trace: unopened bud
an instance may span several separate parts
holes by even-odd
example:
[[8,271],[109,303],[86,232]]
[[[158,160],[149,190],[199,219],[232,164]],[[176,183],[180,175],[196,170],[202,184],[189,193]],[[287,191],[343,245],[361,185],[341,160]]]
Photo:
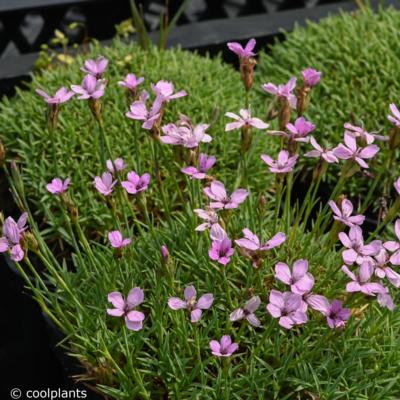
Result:
[[164,263],[166,264],[168,262],[169,256],[169,251],[166,245],[162,245],[160,249],[160,250],[162,257]]
[[66,208],[68,211],[71,217],[72,221],[76,222],[78,219],[79,215],[77,207],[75,205],[69,196],[65,193],[64,192],[61,196],[62,199]]
[[255,59],[250,57],[251,58],[241,58],[240,66],[241,76],[246,91],[250,90],[253,84],[254,80],[254,69],[257,62]]
[[30,232],[26,232],[24,235],[24,238],[28,249],[36,253],[39,251],[39,246],[37,241],[34,235]]

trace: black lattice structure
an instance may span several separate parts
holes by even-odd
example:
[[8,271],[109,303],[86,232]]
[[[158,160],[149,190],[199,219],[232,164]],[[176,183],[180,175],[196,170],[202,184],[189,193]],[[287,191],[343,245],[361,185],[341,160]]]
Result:
[[[54,35],[54,31],[58,29],[67,35],[70,44],[82,42],[86,36],[102,40],[110,38],[115,34],[115,25],[131,16],[129,0],[0,0],[0,58],[39,51],[41,44],[50,42]],[[282,11],[298,8],[313,8],[322,4],[335,3],[341,4],[341,0],[189,0],[186,9],[179,19],[178,25],[182,25],[216,19],[236,18],[251,15],[278,13]],[[167,11],[166,0],[135,0],[142,11],[146,25],[149,31],[159,30],[160,14]],[[168,12],[170,16],[174,15],[184,0],[170,0]],[[71,30],[67,27],[73,22],[78,22],[78,28]]]
[[[112,37],[115,33],[115,25],[130,16],[129,0],[0,0],[0,57],[3,58],[11,55],[31,53],[39,50],[41,45],[50,41],[54,36],[54,31],[58,29],[67,35],[70,44],[81,43],[85,35],[102,40]],[[71,31],[67,26],[73,22],[79,22],[78,27]]]

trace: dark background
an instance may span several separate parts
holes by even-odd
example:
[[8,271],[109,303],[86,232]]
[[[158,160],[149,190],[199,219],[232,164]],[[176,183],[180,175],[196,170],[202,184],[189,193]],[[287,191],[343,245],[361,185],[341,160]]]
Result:
[[[85,36],[107,41],[115,35],[115,25],[131,17],[129,1],[121,0],[0,0],[0,94],[12,95],[14,84],[20,84],[23,77],[31,68],[32,62],[40,48],[40,44],[49,42],[54,35],[54,30],[59,29],[68,35],[71,43],[81,43]],[[4,257],[0,255],[0,302],[1,306],[0,329],[1,342],[0,349],[0,399],[8,399],[11,388],[30,389],[54,388],[69,389],[77,387],[81,389],[86,388],[81,385],[76,386],[70,376],[80,372],[79,367],[55,345],[62,337],[45,320],[38,306],[31,298],[22,278],[9,266]],[[213,19],[232,19],[252,15],[274,15],[275,24],[285,26],[288,16],[295,21],[297,10],[290,15],[286,11],[299,8],[311,10],[316,16],[315,10],[321,9],[323,15],[327,12],[324,4],[331,3],[330,11],[339,8],[341,1],[317,0],[192,0],[178,22],[179,26],[186,26]],[[159,13],[166,10],[164,1],[143,1],[142,9],[147,27],[151,32],[159,28]],[[4,177],[0,175],[0,208],[6,216],[19,214],[12,202]],[[82,22],[85,26],[70,32],[67,25],[77,21]],[[180,2],[171,0],[169,5],[171,16],[179,8]],[[241,27],[235,22],[231,40],[237,39]],[[208,45],[203,43],[203,50],[215,50],[215,43]],[[270,28],[268,35],[273,37],[278,34],[278,30]],[[91,391],[87,398],[93,399],[101,398]],[[308,14],[303,12],[302,19]],[[264,26],[268,31],[268,22]]]

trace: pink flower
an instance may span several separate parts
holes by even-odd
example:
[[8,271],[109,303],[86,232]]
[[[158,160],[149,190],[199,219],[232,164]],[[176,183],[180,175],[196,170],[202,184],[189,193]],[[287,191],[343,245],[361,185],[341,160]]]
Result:
[[346,146],[341,143],[334,149],[334,153],[338,158],[346,160],[349,159],[355,160],[362,168],[368,168],[368,164],[363,160],[372,158],[379,152],[379,147],[375,145],[369,145],[363,148],[357,146],[356,139],[348,134],[344,134],[344,141]]
[[64,182],[59,178],[54,178],[51,182],[46,185],[47,190],[51,193],[54,194],[59,194],[63,193],[67,190],[70,183],[70,178],[66,178]]
[[209,293],[203,295],[196,301],[196,289],[192,286],[187,286],[184,291],[184,300],[174,297],[169,298],[168,302],[168,306],[173,310],[186,309],[190,312],[191,316],[191,322],[194,323],[199,321],[202,314],[202,310],[208,309],[212,306],[214,299],[213,294]]
[[250,39],[244,48],[238,43],[236,42],[231,42],[227,43],[228,48],[237,55],[241,58],[248,58],[252,57],[256,55],[253,51],[254,48],[256,44],[256,40],[254,39]]
[[234,251],[231,240],[228,237],[225,231],[217,224],[214,224],[211,229],[210,234],[212,241],[212,245],[208,253],[211,260],[216,261],[224,266],[230,262],[230,257],[233,255]]
[[161,116],[160,111],[160,106],[161,104],[155,101],[149,111],[147,108],[146,103],[149,97],[149,95],[146,91],[142,91],[140,99],[134,102],[130,106],[130,110],[125,115],[129,118],[135,120],[143,121],[142,128],[147,130],[151,130],[156,122]]
[[17,222],[11,217],[6,218],[2,229],[3,235],[0,239],[0,254],[8,251],[12,260],[17,262],[21,261],[24,257],[24,252],[20,244],[24,231],[27,229],[26,224],[28,215],[25,211],[19,218]]
[[182,172],[188,175],[193,179],[196,179],[201,180],[206,178],[206,174],[208,170],[212,168],[216,161],[216,157],[212,156],[208,156],[207,154],[201,153],[199,156],[198,168],[191,166],[185,167],[181,169]]
[[235,240],[235,242],[238,246],[251,251],[266,251],[281,245],[286,239],[284,232],[279,232],[273,236],[270,240],[262,244],[258,236],[251,232],[249,229],[246,228],[242,231],[245,237],[241,239]]
[[109,172],[104,172],[101,177],[97,176],[95,177],[94,182],[96,188],[98,192],[106,196],[110,195],[112,193],[113,189],[113,188],[117,182],[117,180],[113,181],[113,177],[111,173]]
[[204,220],[205,222],[195,228],[196,231],[203,231],[207,229],[210,229],[213,225],[218,224],[219,219],[217,214],[214,210],[210,209],[206,210],[200,209],[195,209],[194,211],[198,217]]
[[351,293],[352,292],[361,292],[367,295],[374,296],[378,293],[386,293],[385,288],[381,284],[369,281],[372,276],[374,271],[374,268],[370,260],[368,260],[363,262],[359,268],[358,275],[357,275],[350,271],[348,267],[345,265],[342,266],[342,271],[352,280],[346,286],[346,291]]
[[240,116],[230,112],[228,112],[224,115],[235,120],[235,122],[228,123],[225,127],[225,131],[230,131],[235,129],[239,129],[245,126],[252,126],[258,129],[267,129],[270,125],[257,118],[251,117],[250,111],[242,108],[239,112]]
[[395,233],[397,237],[398,241],[388,241],[383,244],[384,248],[388,250],[393,253],[390,258],[390,262],[394,265],[400,265],[400,219],[397,219],[394,226]]
[[391,311],[393,311],[395,307],[393,300],[389,293],[387,288],[385,288],[386,292],[384,293],[378,293],[377,296],[377,300],[380,306],[388,308]]
[[390,261],[390,257],[387,251],[383,247],[379,252],[371,261],[373,262],[374,272],[377,277],[381,279],[387,278],[391,284],[398,288],[400,287],[400,274],[399,274],[391,268],[388,265]]
[[289,158],[289,152],[285,150],[281,150],[278,155],[278,159],[275,161],[269,156],[265,154],[261,155],[261,158],[269,167],[270,172],[275,173],[287,173],[292,171],[296,162],[298,158],[298,155],[295,155]]
[[335,156],[334,151],[327,149],[322,148],[317,142],[313,136],[310,137],[310,142],[314,149],[304,154],[305,157],[319,157],[323,159],[327,162],[330,163],[334,163],[338,162],[338,158]]
[[92,98],[93,99],[97,99],[101,98],[104,94],[105,88],[105,81],[101,79],[97,80],[93,75],[86,75],[82,81],[81,85],[71,85],[72,91],[81,96],[77,98],[83,100]]
[[315,129],[315,125],[312,122],[308,121],[303,117],[298,117],[300,118],[297,118],[294,124],[290,123],[287,124],[286,127],[290,133],[287,135],[290,140],[301,142],[308,142],[309,140],[310,139],[306,136]]
[[224,335],[219,342],[215,340],[211,340],[209,344],[212,354],[218,357],[227,357],[231,356],[234,352],[236,352],[238,348],[238,344],[236,343],[232,343],[231,337],[228,335]]
[[112,231],[108,233],[108,238],[110,243],[112,247],[117,248],[122,248],[127,246],[131,243],[131,239],[130,238],[126,238],[124,239],[121,232],[116,230],[117,231]]
[[208,124],[203,124],[193,125],[188,117],[181,115],[178,125],[171,123],[161,127],[164,135],[159,138],[164,144],[179,145],[188,148],[193,148],[198,147],[201,142],[208,143],[212,141],[212,137],[205,132],[209,126]]
[[263,90],[269,93],[278,97],[286,98],[292,108],[295,109],[297,104],[297,99],[293,92],[295,88],[297,80],[294,76],[285,84],[281,84],[277,86],[271,83],[263,84],[262,86]]
[[134,171],[130,171],[127,176],[128,180],[126,181],[121,182],[121,184],[126,191],[130,194],[134,194],[134,195],[144,191],[147,190],[150,180],[150,174],[146,173],[141,176],[140,176]]
[[160,80],[155,85],[151,83],[151,87],[157,98],[156,101],[160,103],[160,105],[165,102],[169,102],[171,100],[183,97],[187,95],[187,92],[184,90],[179,91],[174,94],[174,87],[173,83],[168,81]]
[[266,308],[273,318],[279,318],[279,324],[286,329],[291,329],[295,325],[306,323],[308,319],[306,313],[301,310],[302,306],[302,296],[291,292],[286,292],[282,293],[276,290],[271,290],[269,298],[269,303]]
[[144,82],[144,77],[137,78],[135,74],[131,73],[128,73],[123,81],[119,81],[118,83],[121,87],[125,87],[127,89],[132,93],[136,93],[136,90],[139,85]]
[[257,235],[253,234],[248,228],[243,229],[243,233],[245,237],[241,239],[235,240],[236,244],[243,249],[241,253],[252,260],[252,264],[254,268],[258,268],[261,264],[263,260],[261,253],[276,247],[282,244],[286,239],[285,234],[281,232],[274,235],[271,239],[266,242],[262,244],[260,240]]
[[368,144],[370,144],[374,142],[374,140],[387,141],[388,137],[383,136],[368,132],[362,128],[352,125],[349,123],[345,123],[344,126],[345,130],[345,134],[347,134],[355,138],[362,138]]
[[274,135],[280,136],[284,136],[291,141],[302,142],[309,142],[308,134],[315,129],[315,125],[309,121],[307,121],[304,117],[300,117],[296,119],[295,124],[289,123],[285,126],[289,132],[289,133],[282,131],[271,131],[270,133]]
[[363,234],[361,228],[356,225],[351,227],[349,231],[349,235],[341,231],[338,236],[341,242],[348,250],[344,250],[342,254],[343,260],[347,265],[351,265],[355,262],[360,265],[365,261],[369,259],[367,257],[376,255],[380,250],[382,246],[381,241],[377,240],[372,241],[369,245],[364,245]]
[[246,319],[249,323],[255,327],[259,327],[261,325],[259,319],[256,317],[255,312],[259,307],[261,303],[260,296],[254,296],[246,302],[243,308],[239,308],[234,311],[230,314],[230,321],[236,321]]
[[394,183],[394,187],[398,194],[400,195],[400,176]]
[[291,271],[288,265],[284,263],[280,262],[276,264],[275,269],[275,278],[288,285],[290,285],[292,293],[302,295],[310,291],[314,285],[314,279],[312,275],[308,272],[308,261],[302,259],[294,262],[293,267]]
[[107,160],[106,163],[107,169],[108,169],[110,173],[114,174],[114,166],[117,171],[121,171],[125,169],[127,166],[122,158],[117,158],[112,162],[111,160]]
[[333,300],[331,304],[326,297],[319,295],[311,295],[308,300],[308,304],[315,310],[319,311],[327,317],[327,321],[328,325],[331,329],[340,329],[344,327],[346,322],[350,317],[350,309],[342,307],[342,302],[338,300]]
[[105,71],[108,65],[108,61],[105,57],[101,56],[100,56],[95,60],[90,59],[85,61],[84,66],[85,67],[81,67],[81,71],[82,71],[90,75],[91,75],[97,79],[101,78],[102,75]]
[[57,90],[54,96],[52,97],[42,90],[40,89],[36,89],[36,93],[37,93],[44,98],[45,102],[49,104],[61,104],[67,102],[75,93],[71,91],[70,91],[65,87],[61,87],[61,88]]
[[248,195],[248,191],[244,189],[238,189],[229,196],[226,191],[225,187],[223,183],[219,181],[213,181],[210,186],[203,189],[204,193],[212,200],[215,200],[210,203],[210,207],[214,209],[232,209],[237,208],[240,204],[244,202]]
[[107,309],[107,314],[111,316],[118,317],[124,316],[126,325],[129,330],[138,331],[142,329],[145,316],[143,313],[133,309],[141,304],[144,300],[144,293],[142,289],[137,286],[129,291],[126,301],[123,296],[120,292],[112,292],[108,294],[108,301],[116,308]]
[[307,86],[312,87],[318,84],[321,78],[322,73],[312,68],[307,68],[301,72],[304,82]]
[[388,115],[387,117],[389,121],[398,127],[400,127],[400,112],[394,103],[391,103],[389,107],[390,107],[390,111],[392,112],[392,115]]
[[341,210],[332,199],[328,203],[334,213],[334,219],[341,222],[346,225],[350,227],[357,225],[362,225],[365,219],[365,216],[360,214],[358,215],[352,216],[353,210],[353,206],[350,200],[344,198],[341,203]]

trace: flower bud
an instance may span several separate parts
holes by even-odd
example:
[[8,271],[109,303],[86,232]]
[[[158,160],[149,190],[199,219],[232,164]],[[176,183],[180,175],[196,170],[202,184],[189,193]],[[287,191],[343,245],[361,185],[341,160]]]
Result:
[[400,129],[396,127],[394,127],[390,129],[389,134],[389,147],[391,150],[395,150],[395,149],[400,147]]
[[279,120],[279,129],[283,131],[286,129],[286,125],[290,122],[291,108],[289,101],[284,97],[280,97],[279,100],[279,105],[280,105],[278,118]]
[[99,122],[101,121],[102,113],[102,103],[100,99],[96,99],[90,98],[89,101],[89,106],[92,113],[96,120]]
[[309,104],[310,100],[311,87],[304,85],[299,89],[297,97],[297,108],[298,116],[302,116],[307,108]]
[[168,262],[169,256],[169,251],[166,245],[162,245],[160,249],[161,255],[162,255],[162,259],[165,264]]
[[249,125],[244,125],[241,130],[241,147],[242,153],[245,153],[250,149],[252,141],[252,133],[251,126]]
[[240,63],[241,78],[242,80],[246,91],[250,91],[254,81],[254,69],[257,62],[254,58],[250,57],[251,58],[242,57]]
[[49,104],[47,114],[47,123],[48,129],[51,133],[52,132],[56,129],[58,122],[59,108],[59,104]]
[[24,238],[28,249],[36,253],[39,251],[39,246],[37,241],[34,235],[30,232],[26,232],[24,235]]

